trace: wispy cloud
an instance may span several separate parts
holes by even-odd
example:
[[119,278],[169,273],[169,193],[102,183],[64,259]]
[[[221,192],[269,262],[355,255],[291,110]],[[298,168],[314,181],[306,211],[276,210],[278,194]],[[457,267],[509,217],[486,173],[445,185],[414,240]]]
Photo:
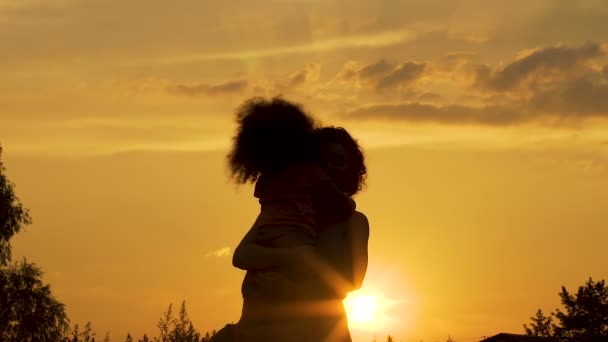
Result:
[[231,248],[229,247],[224,247],[205,253],[206,258],[207,257],[227,257],[231,255]]
[[399,30],[371,34],[347,36],[332,38],[319,39],[304,43],[276,48],[256,49],[218,53],[192,53],[179,56],[175,56],[151,58],[138,60],[125,63],[125,66],[146,65],[176,64],[215,60],[243,60],[285,55],[302,53],[321,52],[354,47],[379,47],[393,45],[406,41],[415,37],[413,32],[406,30]]
[[237,81],[231,81],[219,84],[211,85],[202,83],[190,84],[177,84],[168,86],[167,91],[172,94],[190,96],[194,97],[199,96],[210,96],[234,94],[242,93],[248,86],[248,82],[243,80],[239,80]]
[[423,63],[408,62],[400,65],[383,78],[378,82],[377,87],[380,89],[388,88],[398,86],[407,85],[415,81],[422,76],[425,68],[425,64]]
[[525,115],[525,111],[521,108],[512,108],[497,106],[492,106],[476,107],[460,105],[433,105],[416,102],[405,102],[407,103],[389,104],[379,104],[362,107],[356,109],[346,116],[352,119],[369,120],[399,120],[413,122],[428,122],[448,124],[473,124],[496,125],[506,125],[520,123],[532,119]]

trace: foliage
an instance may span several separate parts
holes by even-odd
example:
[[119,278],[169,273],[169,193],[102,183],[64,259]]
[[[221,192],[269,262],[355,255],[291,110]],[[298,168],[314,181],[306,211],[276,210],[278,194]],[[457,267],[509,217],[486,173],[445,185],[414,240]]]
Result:
[[1,159],[2,149],[0,146],[0,341],[60,341],[69,327],[64,305],[52,296],[50,286],[41,282],[42,273],[39,267],[25,260],[11,264],[11,250],[10,239],[31,221],[28,210],[24,208],[14,192],[14,184],[8,180],[5,174],[5,168]]
[[148,337],[145,333],[142,338],[137,341],[140,342],[152,342],[152,340],[148,338]]
[[557,310],[555,316],[559,323],[555,329],[556,336],[562,337],[608,338],[608,290],[603,279],[599,282],[595,282],[590,278],[584,286],[580,286],[576,294],[570,294],[563,286],[560,295],[565,311]]
[[54,298],[51,293],[50,286],[41,281],[42,272],[35,264],[29,263],[25,260],[0,268],[0,340],[5,341],[58,341],[68,329],[68,321],[64,305]]
[[[129,342],[208,342],[216,331],[208,332],[203,336],[195,329],[193,324],[188,317],[185,301],[183,301],[180,308],[178,316],[174,317],[172,304],[170,304],[167,310],[162,315],[157,325],[159,329],[159,337],[150,338],[146,333],[140,338],[136,340],[131,333],[127,334],[124,341]],[[80,331],[77,323],[70,332],[63,337],[62,342],[95,342],[95,334],[92,329],[90,322],[85,325],[84,331]],[[111,340],[108,332],[104,337],[104,342],[110,342]]]
[[564,339],[571,338],[608,339],[608,290],[604,280],[595,283],[591,277],[585,284],[579,287],[576,294],[572,294],[563,286],[559,294],[564,311],[558,309],[547,317],[538,309],[536,316],[531,318],[532,322],[530,327],[524,324],[524,328],[527,335],[542,336],[550,336]]
[[8,180],[5,174],[5,168],[2,161],[2,148],[0,145],[0,267],[7,266],[11,259],[11,250],[10,239],[24,227],[31,223],[31,219],[28,210],[24,208],[14,191],[14,184]]
[[543,313],[541,309],[539,309],[534,317],[530,318],[532,322],[529,328],[525,323],[524,328],[527,335],[534,336],[550,337],[553,336],[553,316],[552,312],[548,317]]
[[[91,322],[87,322],[83,331],[79,331],[79,325],[75,324],[73,328],[68,335],[64,337],[63,342],[95,342],[95,334],[92,330]],[[106,334],[107,339],[109,339],[107,336]]]
[[160,336],[153,341],[159,342],[197,342],[206,341],[207,335],[201,339],[201,335],[194,327],[188,316],[186,308],[185,301],[183,301],[181,305],[178,317],[173,318],[172,305],[171,303],[168,308],[159,321],[157,325],[160,331]]

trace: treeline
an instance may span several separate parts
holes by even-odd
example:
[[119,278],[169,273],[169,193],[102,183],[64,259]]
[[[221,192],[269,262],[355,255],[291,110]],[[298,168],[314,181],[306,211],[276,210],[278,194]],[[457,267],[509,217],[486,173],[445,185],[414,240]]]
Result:
[[117,339],[112,338],[108,331],[103,338],[99,338],[93,330],[91,322],[86,323],[82,328],[77,324],[62,338],[61,342],[107,342],[114,341],[137,342],[208,342],[215,333],[215,330],[204,334],[198,332],[189,318],[187,311],[185,301],[181,305],[176,316],[173,311],[173,306],[171,303],[168,308],[157,323],[158,335],[153,337],[146,334],[138,338],[129,333],[125,336]]

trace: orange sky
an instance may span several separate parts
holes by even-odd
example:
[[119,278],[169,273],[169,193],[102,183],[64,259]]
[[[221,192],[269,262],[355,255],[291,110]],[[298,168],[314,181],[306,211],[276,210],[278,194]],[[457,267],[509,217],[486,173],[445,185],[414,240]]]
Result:
[[185,299],[197,329],[205,331],[239,319],[241,272],[230,266],[231,251],[254,219],[258,206],[247,186],[237,191],[226,178],[223,159],[232,133],[231,113],[247,96],[280,94],[299,102],[324,123],[346,126],[367,150],[370,185],[356,200],[371,222],[370,265],[363,291],[382,298],[376,325],[352,327],[356,342],[390,333],[405,341],[454,339],[458,342],[471,342],[499,332],[523,332],[521,325],[539,308],[550,311],[558,307],[560,285],[576,288],[590,277],[607,279],[608,270],[601,251],[608,241],[608,121],[608,4],[604,1],[513,1],[501,5],[486,1],[442,1],[282,0],[253,2],[161,1],[0,0],[0,138],[10,179],[17,184],[17,193],[33,214],[34,224],[14,239],[14,254],[39,264],[74,323],[90,321],[101,336],[108,330],[117,341],[129,332],[155,334],[155,324],[168,303]]

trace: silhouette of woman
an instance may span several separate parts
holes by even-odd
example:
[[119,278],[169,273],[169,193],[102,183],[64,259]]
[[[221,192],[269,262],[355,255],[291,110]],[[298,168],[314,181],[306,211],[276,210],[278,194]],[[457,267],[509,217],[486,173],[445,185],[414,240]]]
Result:
[[[296,106],[276,98],[272,102],[257,100],[246,103],[237,116],[240,126],[230,158],[233,173],[241,182],[256,181],[256,197],[260,198],[262,210],[253,226],[235,250],[232,264],[247,271],[242,288],[244,301],[241,319],[237,325],[228,325],[214,336],[213,341],[351,341],[342,301],[348,292],[361,286],[367,266],[367,244],[369,228],[365,215],[354,210],[354,202],[349,198],[362,189],[366,172],[363,155],[357,143],[344,129],[330,127],[315,129],[310,119]],[[243,155],[243,146],[247,142],[247,153]]]
[[[299,298],[290,302],[277,305],[276,301],[257,301],[243,293],[244,299],[242,317],[238,324],[242,341],[351,341],[342,301],[348,292],[358,289],[362,284],[367,266],[367,243],[369,235],[369,226],[365,215],[357,211],[345,221],[334,225],[321,233],[316,243],[316,248],[312,254],[307,247],[283,248],[268,248],[260,247],[253,243],[256,231],[253,227],[235,251],[233,262],[235,266],[248,271],[248,275],[261,269],[299,268],[302,263],[310,265],[313,274],[307,279],[295,285],[279,277],[274,278],[275,284],[264,284],[271,288],[285,288],[292,291],[296,290]],[[317,130],[323,154],[323,165],[340,189],[350,196],[355,194],[361,190],[366,172],[363,155],[355,140],[342,128],[326,127]],[[248,286],[245,280],[243,286]]]

